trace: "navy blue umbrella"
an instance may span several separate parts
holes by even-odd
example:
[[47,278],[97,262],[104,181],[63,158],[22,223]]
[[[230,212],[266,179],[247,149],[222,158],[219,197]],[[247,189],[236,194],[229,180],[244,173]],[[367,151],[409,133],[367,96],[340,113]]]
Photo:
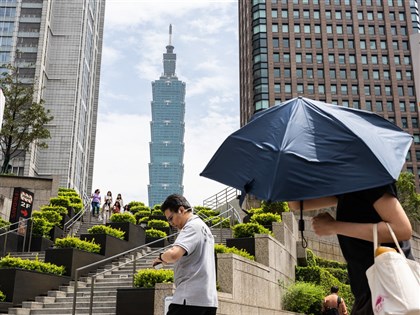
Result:
[[371,188],[391,183],[397,180],[412,142],[412,137],[394,124],[374,113],[339,106],[299,97],[256,114],[249,123],[229,136],[219,148],[200,175],[233,187],[266,201],[278,201],[301,200],[329,196]]

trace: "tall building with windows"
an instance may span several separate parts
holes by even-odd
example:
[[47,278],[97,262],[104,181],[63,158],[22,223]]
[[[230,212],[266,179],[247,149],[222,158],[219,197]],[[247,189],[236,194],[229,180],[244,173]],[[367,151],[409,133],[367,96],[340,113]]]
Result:
[[98,104],[99,80],[102,48],[105,0],[0,0],[0,64],[8,63],[18,68],[20,81],[27,84],[34,84],[36,89],[35,101],[44,100],[46,108],[50,110],[55,119],[47,126],[52,137],[47,141],[48,149],[38,149],[35,144],[28,152],[22,152],[10,162],[10,171],[18,175],[31,176],[59,176],[59,186],[76,189],[80,193],[90,193],[92,183]]
[[186,84],[178,79],[175,72],[176,66],[176,54],[173,52],[175,47],[171,45],[172,29],[172,25],[169,28],[169,43],[166,47],[166,53],[163,54],[163,63],[164,71],[160,78],[152,83],[152,95],[153,99],[151,103],[152,116],[151,127],[150,157],[149,170],[148,201],[150,207],[163,202],[167,196],[173,193],[183,194],[183,179],[184,167],[183,163],[184,149],[184,137],[185,125],[184,121],[185,113],[185,98]]
[[297,96],[302,96],[348,107],[372,111],[395,123],[414,136],[414,143],[406,158],[405,170],[414,173],[418,188],[420,175],[420,138],[419,119],[420,85],[420,64],[419,13],[417,0],[283,0],[239,0],[240,79],[240,104],[241,125],[246,124],[254,113]]

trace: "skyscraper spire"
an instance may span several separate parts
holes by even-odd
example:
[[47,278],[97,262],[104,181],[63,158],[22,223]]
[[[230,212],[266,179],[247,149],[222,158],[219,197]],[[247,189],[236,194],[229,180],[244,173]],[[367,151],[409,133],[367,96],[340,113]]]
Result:
[[172,26],[170,23],[169,28],[169,46],[172,46],[172,42],[171,44],[172,38]]

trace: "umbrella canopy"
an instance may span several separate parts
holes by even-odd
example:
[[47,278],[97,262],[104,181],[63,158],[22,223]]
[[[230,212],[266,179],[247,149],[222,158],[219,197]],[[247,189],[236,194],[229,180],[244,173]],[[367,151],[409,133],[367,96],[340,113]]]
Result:
[[263,200],[276,201],[302,200],[335,195],[371,188],[391,183],[397,180],[405,161],[406,155],[412,143],[412,136],[387,120],[374,113],[339,106],[299,97],[256,114],[249,123],[229,136],[219,148],[200,175],[217,181],[255,196]]

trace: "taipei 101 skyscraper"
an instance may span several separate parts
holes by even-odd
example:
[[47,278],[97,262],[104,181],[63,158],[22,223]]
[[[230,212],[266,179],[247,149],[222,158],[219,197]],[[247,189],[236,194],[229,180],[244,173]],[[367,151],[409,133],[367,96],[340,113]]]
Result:
[[186,84],[178,79],[175,72],[176,66],[176,54],[173,53],[174,49],[172,45],[172,24],[169,27],[169,43],[166,47],[166,53],[163,54],[163,65],[164,71],[160,78],[152,83],[152,98],[151,107],[152,113],[151,132],[149,174],[148,197],[148,203],[150,207],[163,202],[167,196],[174,193],[183,194],[183,179],[184,167],[183,163],[184,149],[184,139],[185,125],[184,121],[185,113],[185,98]]

